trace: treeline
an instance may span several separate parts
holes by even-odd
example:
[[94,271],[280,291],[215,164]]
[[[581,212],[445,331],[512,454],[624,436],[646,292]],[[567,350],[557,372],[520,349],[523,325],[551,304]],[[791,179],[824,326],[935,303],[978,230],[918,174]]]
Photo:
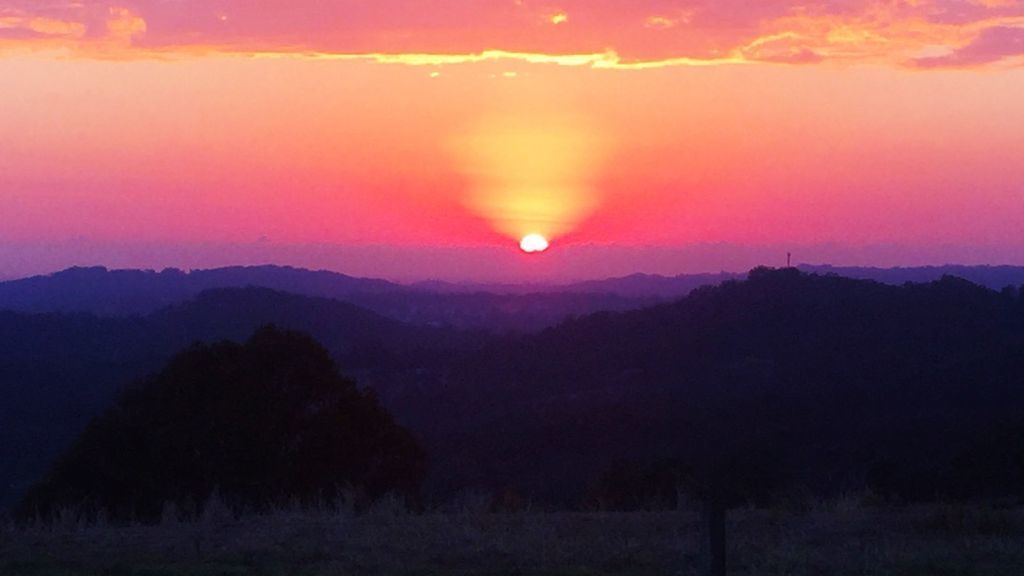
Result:
[[[608,475],[611,462],[632,463],[634,476],[653,478],[651,492],[670,474],[678,480],[694,462],[752,471],[753,476],[786,478],[772,483],[795,493],[830,495],[869,488],[883,497],[900,500],[1022,496],[1024,467],[1024,299],[1017,287],[996,292],[950,276],[934,283],[897,286],[782,270],[757,269],[748,280],[700,290],[677,302],[634,312],[590,315],[518,341],[491,346],[458,367],[443,393],[394,408],[424,434],[436,463],[433,488],[444,491],[477,481],[569,504],[595,489],[593,479]],[[436,421],[415,410],[415,405],[441,405],[450,417]]]
[[[365,394],[327,364],[327,354],[307,340],[300,355],[287,338],[247,356],[254,343],[194,348],[142,383],[90,427],[28,499],[32,508],[45,510],[48,502],[95,501],[122,507],[114,493],[134,493],[132,471],[145,469],[152,479],[188,478],[188,494],[170,493],[171,501],[199,497],[216,487],[250,508],[291,492],[308,499],[348,482],[371,496],[386,488],[429,503],[467,492],[492,493],[498,506],[530,501],[538,505],[622,509],[673,506],[681,495],[731,504],[801,495],[827,496],[866,489],[893,501],[948,499],[1018,500],[1024,494],[1024,298],[1017,287],[993,291],[950,276],[934,283],[897,286],[782,270],[756,269],[748,279],[700,289],[680,301],[636,311],[587,315],[534,335],[495,337],[408,327],[349,310],[332,320],[322,313],[335,305],[255,290],[235,304],[233,291],[175,318],[188,334],[250,331],[254,318],[289,321],[288,329],[307,329],[323,341],[343,373],[356,366],[360,382],[376,386],[380,402]],[[307,411],[347,389],[352,404],[314,427],[317,438],[333,438],[332,421],[347,433],[313,451],[320,459],[261,460],[311,438],[307,430],[283,444],[287,428],[259,427],[275,418],[276,391],[258,401],[249,397],[251,386],[302,390],[318,377],[323,382],[307,400]],[[406,438],[398,425],[410,431],[388,482],[372,480],[339,454],[365,449],[376,466],[388,451],[351,424],[360,404],[383,421],[367,428]],[[238,362],[267,356],[287,367],[289,358],[317,358],[317,377],[301,367],[283,368],[269,381]],[[107,479],[89,489],[67,487],[108,465],[115,461],[121,488],[96,496],[99,487],[119,485]],[[159,449],[179,456],[160,469],[154,451],[141,469],[137,461],[99,457],[113,445],[121,455]],[[157,490],[146,502],[126,505],[151,515],[167,493]],[[136,443],[125,449],[119,426],[128,427]],[[196,465],[189,450],[219,455]],[[352,336],[373,329],[373,340]],[[137,490],[152,490],[156,479]],[[286,474],[310,476],[300,482]]]

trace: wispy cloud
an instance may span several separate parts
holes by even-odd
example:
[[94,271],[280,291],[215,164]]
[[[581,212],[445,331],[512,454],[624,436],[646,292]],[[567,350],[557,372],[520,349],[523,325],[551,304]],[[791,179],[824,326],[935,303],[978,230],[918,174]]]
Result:
[[63,46],[82,53],[133,54],[215,52],[371,59],[391,63],[439,65],[502,58],[612,69],[767,61],[800,64],[837,61],[881,62],[919,66],[983,66],[1020,55],[1018,28],[1024,25],[1024,3],[1020,0],[651,0],[567,0],[552,2],[545,0],[457,0],[429,3],[416,0],[335,1],[293,0],[0,0],[0,46]]
[[[914,62],[918,67],[970,67],[988,64],[1018,57],[1024,57],[1024,27],[997,26],[984,29],[971,43],[944,55],[917,58]],[[992,2],[997,0],[984,0]]]

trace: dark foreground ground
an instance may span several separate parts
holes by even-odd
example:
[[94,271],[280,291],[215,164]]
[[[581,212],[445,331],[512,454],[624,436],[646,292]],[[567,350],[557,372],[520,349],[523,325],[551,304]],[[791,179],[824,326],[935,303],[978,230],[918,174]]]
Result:
[[[239,520],[213,513],[198,522],[168,522],[155,527],[84,525],[69,517],[50,527],[16,528],[7,523],[0,534],[0,575],[92,576],[352,575],[699,575],[700,522],[693,512],[611,513],[538,513],[495,514],[462,512],[408,515],[393,507],[384,507],[360,518],[337,512],[282,512]],[[1024,508],[989,508],[948,505],[898,508],[866,506],[852,499],[798,510],[738,510],[729,515],[730,575],[849,575],[1018,576],[1024,573]]]

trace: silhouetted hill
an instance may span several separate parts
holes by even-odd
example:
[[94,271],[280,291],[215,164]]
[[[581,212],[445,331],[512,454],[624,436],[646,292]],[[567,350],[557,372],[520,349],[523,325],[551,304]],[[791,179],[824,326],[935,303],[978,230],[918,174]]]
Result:
[[436,351],[447,351],[475,346],[477,337],[447,328],[411,325],[396,321],[350,303],[324,298],[307,297],[263,288],[211,289],[183,304],[166,308],[150,315],[145,320],[150,329],[174,341],[213,341],[225,339],[240,341],[259,326],[272,325],[308,333],[322,343],[338,358],[348,359],[347,369],[360,369],[368,367],[361,363],[365,358],[353,358],[353,351],[370,348],[386,350],[393,354],[389,367],[397,367],[395,362],[405,363],[432,362]]
[[719,445],[754,446],[750,439],[771,438],[771,462],[791,477],[790,488],[820,494],[870,487],[885,496],[908,498],[1023,495],[1015,478],[1024,477],[1024,386],[1024,301],[1018,289],[994,291],[951,276],[925,284],[892,285],[796,271],[757,269],[746,280],[699,288],[683,299],[638,310],[584,315],[535,334],[496,336],[399,322],[344,302],[293,295],[258,288],[209,291],[191,301],[136,318],[103,318],[84,315],[0,314],[0,393],[4,394],[0,417],[9,430],[0,444],[6,467],[5,485],[33,480],[90,416],[108,404],[118,386],[156,369],[168,357],[194,340],[240,339],[266,322],[308,333],[326,345],[344,372],[377,389],[382,402],[423,443],[433,463],[427,489],[438,498],[464,489],[511,490],[544,502],[577,503],[616,460],[673,471]]
[[158,366],[164,352],[139,319],[100,318],[84,315],[27,315],[0,311],[0,399],[0,463],[0,509],[45,471],[57,454],[91,418],[109,405],[115,389]]
[[304,295],[337,298],[365,292],[384,293],[405,290],[399,285],[382,280],[355,278],[334,272],[305,270],[290,267],[270,266],[234,267],[186,272],[175,269],[167,269],[161,272],[134,270],[109,270],[102,267],[72,268],[53,274],[0,283],[0,308],[31,313],[58,312],[85,312],[103,315],[122,315],[145,314],[166,306],[182,302],[204,291],[217,288],[261,287]]
[[722,272],[715,274],[686,274],[669,277],[665,276],[645,274],[636,274],[624,277],[575,283],[566,287],[569,291],[589,293],[609,293],[631,298],[654,297],[668,299],[680,298],[703,286],[713,286],[729,280],[739,280],[746,277],[746,273],[732,273]]
[[721,272],[716,274],[685,274],[672,277],[648,274],[634,274],[629,276],[562,284],[455,283],[438,281],[417,282],[412,287],[443,294],[474,294],[478,293],[527,295],[532,294],[570,293],[579,294],[605,294],[632,299],[670,299],[682,297],[699,287],[719,284],[724,281],[744,278],[747,274]]
[[414,324],[486,329],[497,332],[538,330],[555,324],[570,316],[588,314],[596,311],[632,309],[656,302],[654,297],[632,298],[592,290],[576,293],[562,291],[530,294],[438,293],[407,287],[381,280],[356,278],[332,272],[272,266],[226,268],[186,272],[170,269],[161,272],[97,268],[73,268],[55,274],[0,283],[0,309],[31,313],[80,312],[109,316],[145,315],[164,307],[183,302],[209,289],[260,287],[306,296],[329,298],[349,302],[396,320]]
[[[567,318],[600,312],[632,310],[688,295],[693,289],[745,278],[745,274],[726,273],[681,275],[672,277],[642,274],[567,284],[514,284],[423,282],[405,286],[381,280],[356,278],[333,272],[274,266],[224,268],[186,272],[170,269],[161,272],[97,268],[73,268],[52,275],[0,282],[0,309],[32,313],[81,312],[107,316],[143,315],[190,299],[203,291],[222,288],[262,287],[302,295],[347,301],[404,323],[488,330],[494,332],[530,332],[550,327]],[[935,281],[945,275],[955,275],[995,290],[1024,284],[1024,268],[1007,266],[953,266],[886,269],[805,265],[799,268],[805,272],[873,280],[894,285]]]
[[[1016,290],[996,292],[950,276],[929,284],[896,286],[837,277],[808,275],[793,270],[755,270],[747,281],[699,289],[683,300],[638,311],[598,314],[574,320],[515,342],[494,344],[459,368],[441,395],[394,408],[425,435],[436,462],[435,489],[444,490],[478,484],[489,489],[511,489],[545,498],[573,498],[615,460],[655,461],[685,457],[707,441],[709,427],[732,426],[738,439],[781,427],[779,446],[801,489],[830,493],[869,486],[882,493],[906,497],[926,497],[965,489],[956,483],[966,457],[985,437],[1024,423],[1024,302]],[[441,422],[424,417],[417,422],[415,406],[440,404],[451,417]],[[994,481],[969,486],[970,490],[1000,492]],[[1005,449],[1024,452],[1024,445]]]
[[438,326],[449,326],[465,329],[481,329],[496,333],[521,333],[534,332],[555,325],[568,318],[608,310],[612,311],[631,310],[658,302],[659,298],[625,298],[614,294],[561,292],[518,294],[498,294],[479,292],[459,294],[418,293],[368,293],[343,299],[388,317],[412,324]]
[[139,318],[100,317],[84,314],[24,314],[0,311],[0,409],[0,462],[0,507],[44,471],[50,462],[92,417],[110,405],[118,389],[156,369],[173,354],[196,341],[243,340],[258,327],[270,324],[311,334],[326,346],[348,375],[360,375],[360,383],[371,382],[379,370],[408,383],[430,375],[440,361],[448,361],[483,344],[483,336],[449,329],[407,325],[344,302],[305,297],[259,288],[213,290],[199,294],[195,299]]
[[[576,293],[593,294],[611,294],[625,298],[641,298],[676,299],[687,295],[697,288],[717,285],[729,280],[743,280],[747,273],[720,272],[715,274],[686,274],[666,276],[654,274],[634,274],[629,276],[563,284],[454,283],[437,281],[419,282],[411,287],[443,294],[470,294],[482,292],[497,294]],[[885,284],[926,283],[939,280],[945,276],[959,277],[990,289],[999,290],[1007,286],[1024,286],[1024,266],[977,266],[955,265],[887,268],[869,267],[848,267],[802,264],[797,269],[807,273],[877,281]]]
[[893,285],[899,285],[907,283],[925,283],[937,281],[946,276],[952,276],[962,278],[976,284],[995,290],[1000,290],[1008,286],[1024,286],[1024,267],[1016,266],[973,266],[955,265],[887,268],[865,267],[839,267],[824,265],[800,265],[799,269],[804,272],[825,275],[834,275],[856,279],[866,279]]

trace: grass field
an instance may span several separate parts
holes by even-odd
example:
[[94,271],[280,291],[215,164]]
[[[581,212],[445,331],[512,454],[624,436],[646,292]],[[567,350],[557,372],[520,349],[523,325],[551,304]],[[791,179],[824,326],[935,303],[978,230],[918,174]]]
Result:
[[[700,575],[700,520],[694,512],[596,513],[528,513],[490,514],[480,512],[405,514],[396,507],[386,507],[362,516],[326,511],[279,512],[236,519],[227,514],[212,514],[193,522],[170,521],[154,527],[84,524],[69,516],[49,526],[16,527],[7,522],[0,534],[0,573],[15,576],[187,576],[268,575],[304,576],[339,575],[441,575]],[[729,515],[729,573],[740,575],[1019,576],[1024,574],[1024,508],[1001,509],[947,505],[896,508],[868,506],[852,501],[842,501],[801,510],[736,510]]]

